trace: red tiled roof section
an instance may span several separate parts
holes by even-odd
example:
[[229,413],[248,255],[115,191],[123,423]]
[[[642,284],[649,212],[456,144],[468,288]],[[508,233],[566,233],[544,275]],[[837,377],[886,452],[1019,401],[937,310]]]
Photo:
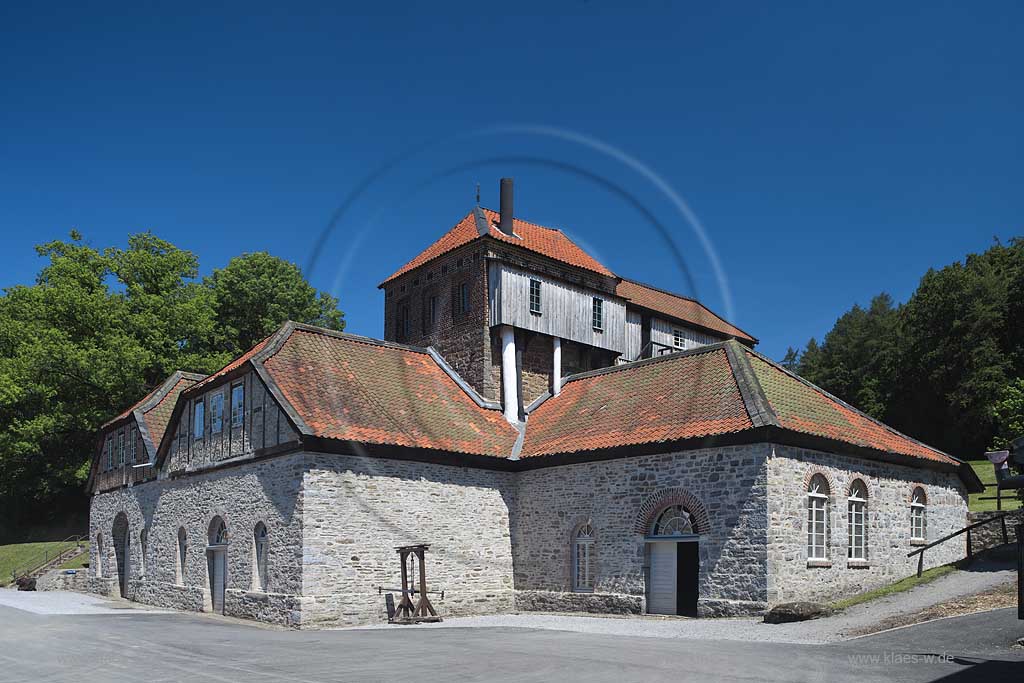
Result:
[[387,444],[502,457],[511,453],[518,433],[504,419],[500,411],[484,409],[477,405],[427,353],[304,330],[295,330],[276,353],[262,363],[297,413],[318,437],[376,444]]
[[697,301],[669,293],[632,281],[623,279],[617,286],[616,294],[639,306],[719,333],[726,337],[732,337],[750,343],[757,343],[756,339],[712,312]]
[[196,380],[183,376],[175,385],[158,403],[143,414],[146,427],[154,444],[159,445],[170,421],[178,395],[185,389],[196,384]]
[[525,457],[602,449],[732,433],[753,428],[725,352],[721,347],[704,353],[682,355],[622,368],[568,382],[558,397],[548,400],[530,415],[525,443],[521,455]]
[[259,342],[249,350],[229,363],[219,370],[211,374],[207,377],[190,388],[192,389],[198,389],[207,385],[215,380],[225,376],[242,365],[247,362],[262,350],[274,335],[271,335]]
[[[615,277],[612,272],[573,242],[561,231],[517,219],[513,220],[513,231],[518,237],[507,236],[496,228],[499,213],[488,209],[482,209],[488,221],[490,236],[500,241],[515,245],[569,265],[610,277]],[[480,237],[473,212],[469,212],[456,226],[380,284],[384,284],[436,258]]]
[[748,352],[749,361],[766,397],[776,414],[781,428],[845,442],[882,451],[958,465],[956,460],[937,450],[920,443],[885,426],[835,400],[822,391],[801,381],[755,355]]

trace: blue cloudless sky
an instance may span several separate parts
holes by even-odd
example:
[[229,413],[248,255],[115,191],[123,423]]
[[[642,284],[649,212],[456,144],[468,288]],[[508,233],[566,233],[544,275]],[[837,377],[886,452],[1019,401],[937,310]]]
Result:
[[[762,340],[760,349],[773,357],[826,332],[841,312],[883,290],[904,301],[923,273],[1024,232],[1022,4],[1014,2],[793,4],[765,3],[458,3],[319,5],[250,2],[191,7],[178,3],[2,5],[0,17],[0,287],[30,282],[41,265],[31,246],[78,229],[96,246],[125,245],[128,233],[149,230],[197,254],[204,274],[242,252],[265,250],[303,265],[315,286],[339,295],[350,331],[380,337],[382,296],[375,286],[472,208],[477,181],[484,205],[496,207],[498,177],[514,176],[518,216],[566,230],[615,272],[698,297]],[[686,200],[704,235],[679,211],[674,195]],[[340,207],[344,208],[318,251],[314,249]]]

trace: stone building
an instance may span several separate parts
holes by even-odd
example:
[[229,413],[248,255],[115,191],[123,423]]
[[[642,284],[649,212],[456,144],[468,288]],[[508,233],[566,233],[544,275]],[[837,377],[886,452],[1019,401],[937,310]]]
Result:
[[[618,277],[557,231],[512,218],[511,186],[503,187],[501,212],[475,208],[448,233],[385,281],[385,341],[290,323],[208,378],[180,373],[102,429],[92,472],[90,587],[150,604],[209,611],[302,627],[383,621],[387,614],[379,587],[394,587],[401,573],[395,546],[426,543],[429,586],[446,592],[435,604],[444,615],[543,610],[714,616],[759,613],[775,602],[847,595],[907,576],[916,568],[907,551],[966,525],[968,492],[981,484],[962,462],[877,422],[754,351],[757,340],[693,300]],[[964,550],[948,543],[926,554],[927,567],[959,559]]]

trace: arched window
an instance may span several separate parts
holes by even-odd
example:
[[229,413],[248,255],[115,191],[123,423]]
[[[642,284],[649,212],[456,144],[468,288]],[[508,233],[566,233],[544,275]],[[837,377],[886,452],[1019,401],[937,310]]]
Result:
[[103,578],[104,561],[103,554],[104,550],[103,543],[103,538],[101,533],[98,533],[96,539],[96,559],[95,574],[97,578]]
[[911,502],[911,515],[910,522],[911,540],[916,541],[925,541],[927,537],[926,534],[926,496],[923,487],[917,487],[913,490]]
[[655,520],[652,530],[652,536],[677,536],[692,535],[694,532],[692,518],[689,512],[681,505],[673,505],[664,509]]
[[827,513],[830,490],[827,481],[823,475],[817,474],[812,477],[808,488],[807,505],[807,529],[808,533],[807,550],[807,556],[809,560],[827,560],[827,540],[828,534]]
[[143,529],[140,534],[140,576],[144,577],[146,573],[147,550],[148,544],[148,534],[146,529]]
[[255,556],[254,569],[254,587],[261,591],[266,592],[268,585],[268,573],[267,569],[268,565],[267,561],[269,546],[268,532],[266,526],[261,522],[256,525],[254,532],[254,552]]
[[867,503],[867,487],[861,479],[855,479],[850,487],[848,502],[848,526],[849,534],[848,559],[855,560],[866,560],[867,542],[867,527],[866,523]]
[[209,541],[210,545],[224,545],[228,543],[228,534],[226,526],[222,518],[217,517],[211,522],[211,526],[209,532]]
[[579,592],[592,592],[594,588],[593,546],[594,538],[592,526],[588,523],[581,526],[575,533],[573,545],[573,590]]
[[176,582],[183,585],[186,577],[187,541],[186,530],[182,527],[178,529],[177,545],[176,568]]

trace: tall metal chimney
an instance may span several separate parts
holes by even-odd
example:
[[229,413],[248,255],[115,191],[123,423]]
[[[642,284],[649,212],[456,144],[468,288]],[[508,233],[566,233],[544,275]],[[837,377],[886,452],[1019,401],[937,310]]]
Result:
[[500,211],[499,230],[505,234],[510,236],[514,236],[513,223],[513,178],[502,178],[500,181]]

